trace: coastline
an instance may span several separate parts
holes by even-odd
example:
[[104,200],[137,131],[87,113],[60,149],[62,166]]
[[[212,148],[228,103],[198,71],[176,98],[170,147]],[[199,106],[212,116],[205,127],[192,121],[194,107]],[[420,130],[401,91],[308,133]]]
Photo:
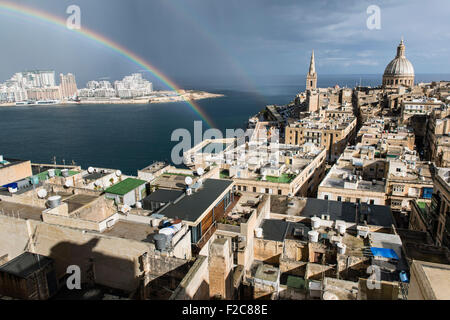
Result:
[[[224,97],[226,95],[206,92],[205,91],[185,90],[180,90],[176,95],[174,91],[155,91],[156,95],[150,96],[131,99],[110,98],[108,99],[92,99],[80,100],[79,102],[71,101],[63,101],[53,104],[44,104],[40,106],[47,106],[52,105],[57,106],[66,105],[95,104],[147,104],[168,103],[175,102],[192,101]],[[0,103],[0,107],[14,107],[27,106],[31,107],[38,106],[33,104],[29,105],[20,105],[18,106],[14,103]]]

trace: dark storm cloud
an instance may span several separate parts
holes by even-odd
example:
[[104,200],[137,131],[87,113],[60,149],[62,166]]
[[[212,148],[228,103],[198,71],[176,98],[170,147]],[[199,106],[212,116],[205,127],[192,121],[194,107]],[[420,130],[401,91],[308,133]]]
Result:
[[[317,68],[319,73],[382,73],[385,65],[395,54],[395,48],[403,34],[407,48],[407,56],[413,63],[417,73],[440,72],[450,72],[448,60],[450,38],[447,17],[450,12],[450,2],[443,0],[364,1],[358,0],[337,1],[251,0],[88,0],[71,1],[51,0],[18,1],[65,18],[67,5],[77,3],[82,9],[82,24],[110,38],[143,57],[165,73],[174,77],[186,77],[200,75],[240,75],[305,74],[311,49],[316,51]],[[76,35],[60,27],[56,27],[31,19],[8,15],[0,10],[0,40],[3,44],[0,57],[4,63],[0,71],[0,79],[5,80],[14,72],[29,68],[52,68],[62,72],[74,71],[78,78],[84,80],[104,76],[115,78],[140,69],[133,63],[93,42]],[[374,4],[381,8],[381,30],[370,30],[366,27],[367,7]]]

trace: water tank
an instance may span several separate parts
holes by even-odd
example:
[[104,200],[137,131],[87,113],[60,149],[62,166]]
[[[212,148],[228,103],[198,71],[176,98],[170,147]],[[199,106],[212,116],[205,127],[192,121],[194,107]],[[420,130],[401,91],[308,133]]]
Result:
[[255,231],[255,237],[260,238],[264,237],[263,236],[263,229],[261,228],[255,228],[254,233]]
[[318,217],[312,217],[311,220],[313,229],[317,229],[320,228],[321,224],[321,219]]
[[338,253],[341,254],[345,254],[346,249],[346,245],[340,242],[338,242],[337,245]]
[[0,162],[3,162],[4,160],[3,155],[0,155]]
[[401,282],[403,282],[408,283],[409,281],[408,277],[405,271],[401,271],[399,275],[400,277]]
[[57,195],[53,196],[48,198],[48,204],[50,208],[54,208],[60,205],[61,203],[61,196]]
[[35,185],[39,184],[39,178],[38,176],[34,176],[31,178],[31,182],[34,186]]
[[313,230],[314,231],[309,231],[308,233],[308,237],[310,242],[318,242],[318,238],[319,234],[318,232]]
[[50,169],[46,172],[48,172],[48,176],[51,178],[55,176],[55,169]]
[[338,223],[337,228],[338,232],[342,235],[345,234],[346,230],[346,225],[343,223],[339,224]]
[[16,193],[18,191],[17,187],[8,187],[8,191],[11,193]]
[[89,167],[88,169],[88,173],[91,174],[94,172],[94,168],[93,167]]
[[65,177],[69,177],[69,170],[67,169],[62,169],[61,172],[62,176]]
[[167,245],[167,238],[165,234],[158,233],[160,234],[156,234],[153,236],[154,242],[155,240],[155,245],[156,249],[161,251],[166,249]]
[[142,204],[139,200],[137,203],[136,201],[136,205],[135,203],[137,209],[141,209],[142,208]]

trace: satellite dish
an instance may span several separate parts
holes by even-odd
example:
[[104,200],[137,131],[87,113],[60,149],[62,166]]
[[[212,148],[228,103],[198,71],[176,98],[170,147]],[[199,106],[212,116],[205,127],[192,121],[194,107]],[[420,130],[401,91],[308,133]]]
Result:
[[187,185],[191,185],[193,182],[192,178],[188,176],[185,178],[185,182]]
[[89,167],[88,169],[88,173],[92,174],[94,172],[94,168],[93,167]]
[[122,173],[120,170],[117,170],[115,173],[116,176],[119,177],[123,174]]
[[204,174],[204,169],[200,167],[200,168],[197,169],[197,173],[200,177],[201,176]]
[[69,187],[73,186],[73,184],[72,180],[67,180],[65,183],[65,187]]
[[41,199],[45,198],[47,195],[47,191],[44,189],[40,189],[37,193],[38,197]]

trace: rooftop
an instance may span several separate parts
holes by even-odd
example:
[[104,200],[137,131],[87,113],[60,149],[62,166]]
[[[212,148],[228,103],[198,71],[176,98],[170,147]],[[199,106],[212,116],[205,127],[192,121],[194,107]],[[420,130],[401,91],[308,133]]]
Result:
[[206,179],[198,190],[193,192],[191,195],[187,196],[187,195],[177,202],[166,207],[158,213],[170,218],[179,218],[186,221],[195,222],[211,205],[220,200],[219,197],[228,189],[232,186],[233,182],[234,181],[214,179]]
[[147,242],[153,242],[153,235],[159,233],[159,228],[152,226],[148,224],[133,222],[129,221],[119,220],[110,228],[104,231],[102,234],[114,237],[129,239],[138,241]]
[[184,192],[180,190],[160,189],[158,189],[150,194],[150,195],[143,199],[144,202],[150,201],[153,202],[158,202],[165,203],[172,202],[179,198],[180,196],[184,194]]
[[128,178],[112,186],[105,190],[105,193],[115,194],[118,195],[122,195],[122,196],[126,194],[140,186],[147,183],[145,180],[143,180],[132,178]]
[[394,222],[390,207],[388,206],[364,204],[360,204],[312,198],[305,198],[295,197],[289,198],[286,196],[271,195],[271,212],[275,213],[309,218],[325,214],[330,216],[330,220],[343,220],[349,223],[355,223],[357,218],[359,223],[361,218],[366,215],[368,225],[390,227]]
[[1,214],[13,217],[18,217],[22,219],[27,219],[41,221],[41,214],[44,208],[32,206],[16,203],[4,201],[0,201],[0,214]]
[[53,261],[51,258],[37,254],[29,252],[25,252],[20,255],[16,257],[8,262],[0,266],[0,272],[3,272],[14,275],[21,278],[25,278],[49,264]]
[[308,241],[308,232],[311,231],[311,228],[302,223],[287,222],[287,221],[276,219],[264,219],[261,226],[263,230],[263,238],[267,240],[282,242],[288,237],[292,237],[299,240]]

